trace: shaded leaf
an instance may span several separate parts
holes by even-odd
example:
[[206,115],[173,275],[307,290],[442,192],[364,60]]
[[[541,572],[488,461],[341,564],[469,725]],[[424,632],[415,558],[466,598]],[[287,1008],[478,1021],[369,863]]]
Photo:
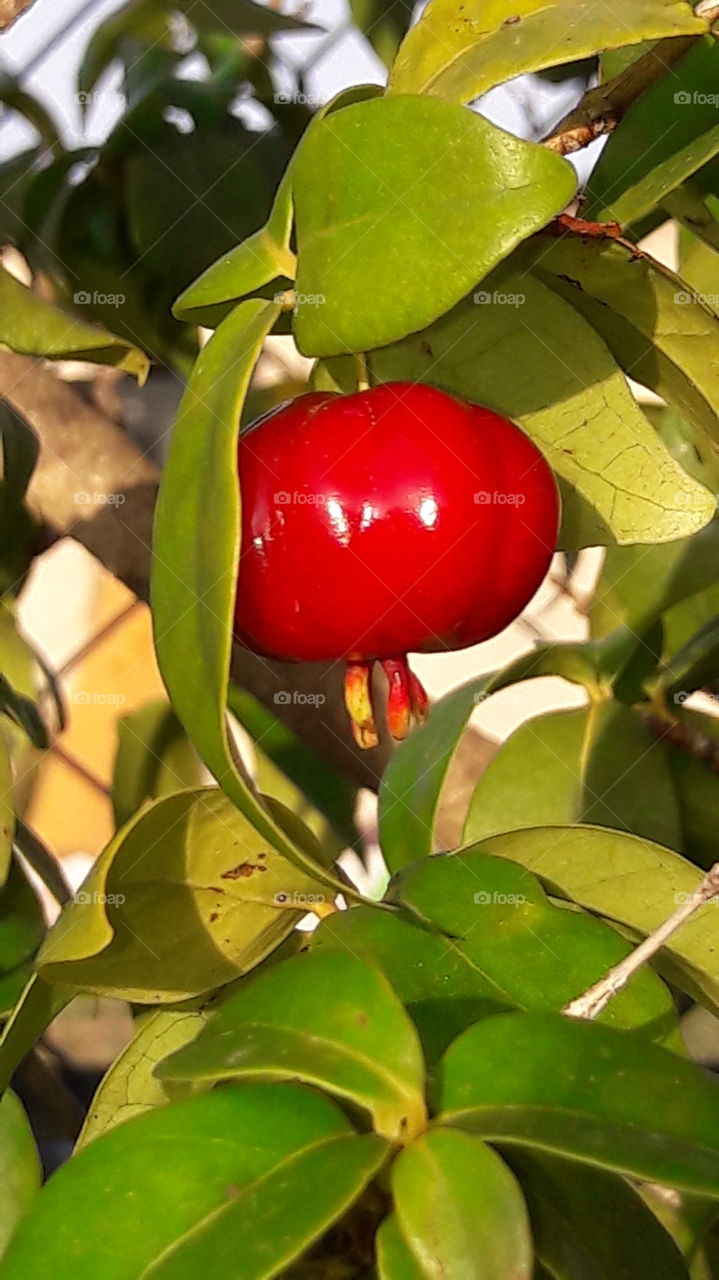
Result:
[[428,725],[413,732],[393,756],[383,776],[380,788],[379,835],[384,858],[392,872],[434,852],[434,827],[443,784],[456,749],[471,714],[491,693],[515,683],[544,675],[559,675],[598,692],[599,676],[593,655],[586,646],[569,644],[545,644],[517,659],[501,671],[482,676],[459,687],[433,705]]
[[118,744],[113,768],[112,795],[113,810],[117,827],[129,821],[145,800],[159,798],[202,782],[202,767],[179,721],[166,701],[152,702],[118,721]]
[[[310,745],[296,735],[290,727],[278,719],[248,691],[232,685],[229,692],[229,705],[232,713],[252,738],[256,746],[295,786],[328,821],[341,840],[343,847],[359,846],[360,840],[354,818],[357,795],[356,790],[345,774],[334,768],[330,762],[317,756]],[[270,790],[263,780],[262,791]]]
[[294,255],[289,247],[293,213],[290,173],[288,169],[278,189],[266,224],[212,264],[182,292],[173,307],[173,312],[178,319],[192,319],[202,322],[204,311],[219,304],[251,294],[280,276],[293,277],[296,263]]
[[630,0],[619,13],[610,3],[586,1],[547,4],[545,0],[513,0],[510,13],[502,0],[434,0],[402,45],[390,77],[391,93],[430,93],[457,101],[469,101],[500,83],[526,72],[539,70],[645,40],[705,32],[707,25],[693,15],[691,5],[673,0]]
[[400,1153],[392,1168],[392,1186],[396,1224],[421,1276],[466,1276],[468,1280],[529,1280],[533,1270],[533,1252],[526,1206],[516,1179],[502,1159],[491,1148],[471,1136],[451,1129],[433,1128]]
[[310,904],[324,902],[322,886],[287,861],[217,788],[202,788],[170,795],[141,810],[113,839],[48,935],[36,963],[49,981],[75,985],[99,994],[110,994],[143,1003],[172,1003],[212,990],[254,967],[288,935]]
[[161,1010],[146,1015],[139,1025],[135,1035],[104,1076],[94,1095],[75,1146],[75,1152],[112,1128],[148,1111],[164,1106],[182,1092],[173,1090],[171,1097],[154,1071],[158,1063],[191,1041],[201,1030],[206,1020],[205,1014],[198,1010]]
[[719,317],[683,280],[650,257],[627,244],[609,240],[568,236],[561,238],[540,237],[532,246],[533,272],[555,290],[593,324],[625,371],[676,407],[694,427],[697,447],[712,479],[719,485]]
[[631,1033],[581,1019],[568,1018],[560,1014],[510,1013],[484,1020],[461,1035],[448,1050],[440,1064],[438,1090],[440,1121],[491,1139],[552,1152],[607,1169],[716,1197],[719,1193],[719,1083],[693,1064]]
[[483,287],[424,332],[372,354],[369,366],[375,381],[405,380],[430,382],[518,421],[539,447],[559,477],[564,510],[559,545],[566,550],[599,543],[656,542],[677,538],[704,526],[716,506],[711,495],[676,464],[635,401],[614,358],[592,326],[538,277],[509,264],[483,282]]
[[40,1267],[59,1279],[89,1280],[101,1273],[106,1280],[135,1280],[144,1273],[181,1280],[205,1272],[251,1280],[275,1276],[331,1225],[360,1193],[383,1161],[388,1146],[374,1135],[358,1136],[327,1098],[295,1086],[247,1085],[215,1091],[141,1116],[96,1139],[54,1175],[16,1235],[4,1262],[7,1279],[35,1274]]
[[628,831],[682,850],[681,823],[666,749],[632,709],[611,700],[584,709],[555,712],[527,720],[514,731],[488,764],[474,791],[464,830],[464,841],[476,841],[495,833],[526,826],[582,822]]
[[420,1133],[426,1120],[423,1095],[424,1067],[416,1032],[384,975],[353,954],[318,950],[297,955],[242,984],[236,994],[227,1000],[192,1044],[176,1053],[158,1069],[162,1080],[211,1081],[257,1076],[266,1078],[297,1079],[344,1097],[371,1112],[376,1131],[394,1142]]
[[719,151],[719,132],[715,96],[719,58],[719,50],[712,36],[696,42],[671,69],[671,74],[660,77],[630,106],[602,152],[589,180],[585,217],[600,221],[617,221],[624,225],[637,221],[652,210],[666,194],[698,170]]
[[71,316],[33,293],[3,269],[0,278],[0,346],[28,355],[57,359],[82,359],[115,366],[135,376],[142,385],[149,369],[149,361],[141,351],[126,340]]
[[18,862],[10,861],[6,882],[0,892],[0,1015],[8,1013],[20,995],[29,975],[33,957],[41,943],[45,933],[43,913],[37,898]]
[[[298,252],[296,338],[304,355],[331,355],[381,346],[424,328],[444,313],[524,238],[543,225],[571,199],[576,181],[569,165],[551,152],[502,132],[479,116],[454,105],[420,97],[380,98],[344,108],[314,123],[293,163]],[[493,219],[477,219],[476,208],[490,205]]]
[[689,1272],[679,1249],[634,1188],[621,1177],[542,1153],[516,1148],[507,1148],[506,1159],[518,1177],[528,1205],[536,1253],[557,1280],[637,1280],[641,1275],[655,1280],[688,1280]]

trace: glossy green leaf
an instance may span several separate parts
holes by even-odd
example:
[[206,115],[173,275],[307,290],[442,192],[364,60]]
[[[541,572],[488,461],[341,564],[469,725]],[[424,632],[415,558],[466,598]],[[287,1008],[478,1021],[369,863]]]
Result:
[[533,272],[575,307],[596,328],[624,370],[677,408],[695,429],[697,447],[715,483],[719,486],[719,321],[714,310],[678,276],[647,255],[616,241],[569,236],[562,238],[541,237],[532,245]]
[[[642,936],[656,929],[698,887],[703,874],[676,853],[630,834],[593,827],[547,826],[502,834],[485,839],[477,849],[516,861],[539,876],[549,892],[570,899],[592,911],[626,927],[633,936]],[[695,914],[662,949],[656,963],[676,984],[715,1011],[719,1009],[719,943],[717,933],[717,907],[711,903]]]
[[181,725],[168,703],[163,700],[151,703],[120,719],[118,725],[118,742],[113,771],[112,790],[113,810],[117,827],[129,821],[138,808],[147,800],[161,797],[186,788],[199,785],[202,781],[202,766]]
[[507,1149],[506,1158],[518,1177],[528,1205],[536,1253],[556,1280],[637,1280],[641,1276],[654,1280],[689,1280],[689,1272],[680,1250],[635,1189],[621,1177],[543,1153],[514,1147]]
[[406,913],[379,911],[371,907],[360,906],[325,917],[311,936],[310,947],[340,953],[346,949],[382,969],[417,1027],[427,1062],[433,1064],[456,1035],[481,1018],[510,1006],[513,1002],[494,986],[455,943],[439,931],[429,929]]
[[[293,163],[298,257],[295,337],[304,355],[329,355],[378,347],[425,328],[450,308],[522,240],[543,225],[571,199],[576,182],[570,167],[551,152],[508,135],[477,115],[455,105],[418,97],[380,98],[343,108],[315,123]],[[478,208],[492,207],[492,220],[477,218]]]
[[543,452],[561,482],[563,510],[559,544],[565,550],[593,544],[655,542],[676,538],[701,528],[713,514],[714,498],[676,464],[633,398],[615,359],[592,326],[538,277],[512,263],[485,279],[478,290],[426,331],[372,354],[369,365],[375,381],[397,380],[428,381],[517,420]]
[[[630,950],[629,944],[601,921],[551,905],[534,877],[522,866],[503,861],[496,864],[480,846],[416,863],[400,872],[390,888],[389,901],[398,903],[430,931],[438,931],[475,971],[489,998],[506,1007],[558,1010],[597,980]],[[671,998],[665,986],[648,970],[608,1004],[601,1017],[614,1026],[643,1027],[650,1036],[670,1034],[675,1021]]]
[[458,101],[469,101],[500,83],[526,72],[536,71],[644,40],[706,32],[707,24],[694,16],[691,5],[678,0],[627,0],[620,11],[605,0],[566,0],[553,4],[542,0],[518,0],[509,7],[500,0],[434,0],[404,41],[389,79],[391,93],[428,93]]
[[145,1003],[172,1003],[212,990],[254,967],[281,942],[311,905],[325,902],[324,886],[283,858],[218,788],[203,788],[169,795],[140,811],[113,839],[47,937],[36,962],[46,979]]
[[474,791],[464,831],[464,841],[478,841],[489,835],[526,826],[581,822],[629,831],[682,851],[682,838],[678,803],[674,794],[667,749],[633,710],[611,699],[584,709],[556,712],[529,719],[515,730],[489,763]]
[[225,319],[200,354],[182,402],[160,488],[154,526],[154,563],[151,591],[157,657],[174,710],[203,761],[239,810],[254,824],[260,836],[303,867],[337,884],[287,835],[238,770],[228,735],[227,697],[241,525],[236,456],[240,414],[255,362],[280,307],[257,300],[244,301]]
[[385,1158],[387,1145],[374,1135],[358,1136],[335,1106],[320,1095],[295,1086],[247,1085],[216,1091],[143,1115],[98,1138],[55,1174],[16,1234],[5,1261],[6,1280],[36,1274],[40,1269],[60,1280],[89,1280],[102,1274],[104,1280],[135,1280],[142,1275],[188,1280],[202,1273],[248,1280],[266,1280],[279,1274],[339,1217],[360,1193]]
[[0,892],[0,1015],[7,1014],[20,995],[29,975],[33,958],[45,934],[44,918],[40,904],[19,864],[15,861],[10,861],[5,882]]
[[352,1101],[370,1112],[376,1132],[394,1142],[420,1133],[426,1121],[424,1102],[424,1064],[416,1032],[385,976],[354,954],[316,950],[299,954],[242,984],[236,994],[228,999],[189,1048],[182,1049],[157,1069],[161,1080],[205,1081],[252,1077],[301,1080]]
[[142,385],[150,368],[146,355],[126,340],[71,316],[34,294],[6,271],[1,270],[0,278],[0,345],[23,354],[54,359],[81,359],[112,365],[135,376]]
[[647,215],[665,196],[719,152],[719,123],[717,119],[716,88],[719,65],[719,51],[713,38],[708,36],[696,43],[671,69],[671,73],[656,80],[627,111],[604,149],[590,177],[585,217],[598,220],[616,220],[625,226]]
[[164,1106],[173,1099],[193,1089],[172,1089],[170,1094],[154,1071],[159,1063],[195,1038],[205,1024],[206,1015],[198,1010],[160,1009],[144,1016],[135,1035],[104,1076],[94,1095],[75,1146],[76,1152],[110,1129],[148,1111]]
[[694,1064],[629,1032],[560,1014],[508,1013],[484,1020],[461,1035],[448,1050],[440,1064],[437,1091],[440,1122],[470,1131],[488,1139],[537,1148],[635,1177],[715,1197],[719,1196],[719,1084]]
[[569,644],[545,644],[517,659],[500,672],[479,677],[452,691],[432,707],[428,725],[412,733],[393,756],[383,776],[380,788],[379,835],[384,858],[392,872],[434,852],[434,827],[443,784],[456,749],[472,713],[491,693],[520,681],[546,675],[558,675],[597,691],[600,681],[591,654],[584,646]]
[[21,1103],[9,1090],[0,1099],[0,1182],[3,1189],[0,1201],[0,1257],[3,1253],[22,1218],[28,1211],[40,1187],[42,1173],[38,1154],[28,1119]]
[[465,1277],[470,1280],[529,1280],[533,1271],[533,1252],[526,1206],[516,1179],[502,1159],[484,1143],[471,1136],[452,1129],[433,1128],[401,1152],[392,1168],[392,1189],[397,1227],[423,1277]]

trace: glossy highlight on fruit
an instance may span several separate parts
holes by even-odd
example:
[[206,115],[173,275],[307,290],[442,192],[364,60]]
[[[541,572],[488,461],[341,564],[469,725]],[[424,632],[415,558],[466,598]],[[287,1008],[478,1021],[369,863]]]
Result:
[[236,638],[260,654],[287,661],[346,661],[346,697],[357,740],[367,747],[377,742],[369,683],[373,662],[381,660],[389,681],[388,722],[395,737],[405,736],[411,717],[424,718],[427,698],[406,663],[406,653],[461,649],[497,634],[521,612],[544,578],[555,546],[560,506],[553,474],[538,449],[515,424],[495,413],[427,385],[396,382],[348,395],[326,392],[307,393],[253,423],[240,435],[238,464],[243,506],[242,540],[235,619]]

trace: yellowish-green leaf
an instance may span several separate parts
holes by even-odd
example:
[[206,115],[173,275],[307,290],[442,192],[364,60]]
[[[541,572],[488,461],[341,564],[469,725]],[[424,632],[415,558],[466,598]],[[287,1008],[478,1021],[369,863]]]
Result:
[[566,63],[604,51],[663,37],[707,32],[707,23],[694,16],[692,6],[682,0],[627,0],[619,7],[608,0],[517,0],[510,4],[504,0],[432,0],[423,15],[402,43],[390,77],[390,93],[428,93],[461,102],[470,101],[498,84],[524,73]]

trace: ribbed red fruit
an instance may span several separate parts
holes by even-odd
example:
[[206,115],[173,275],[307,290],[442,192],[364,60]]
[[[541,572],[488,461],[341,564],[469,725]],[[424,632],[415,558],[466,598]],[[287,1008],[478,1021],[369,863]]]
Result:
[[306,394],[252,424],[240,437],[239,470],[243,503],[242,546],[236,609],[236,636],[255,651],[286,661],[346,660],[348,701],[358,739],[368,746],[376,741],[368,684],[371,663],[382,660],[390,680],[389,725],[397,737],[407,731],[410,712],[422,715],[423,691],[406,667],[406,653],[461,649],[496,634],[518,615],[545,576],[554,548],[558,521],[558,496],[552,473],[539,451],[516,425],[493,412],[423,384],[391,383],[346,396],[322,392]]

